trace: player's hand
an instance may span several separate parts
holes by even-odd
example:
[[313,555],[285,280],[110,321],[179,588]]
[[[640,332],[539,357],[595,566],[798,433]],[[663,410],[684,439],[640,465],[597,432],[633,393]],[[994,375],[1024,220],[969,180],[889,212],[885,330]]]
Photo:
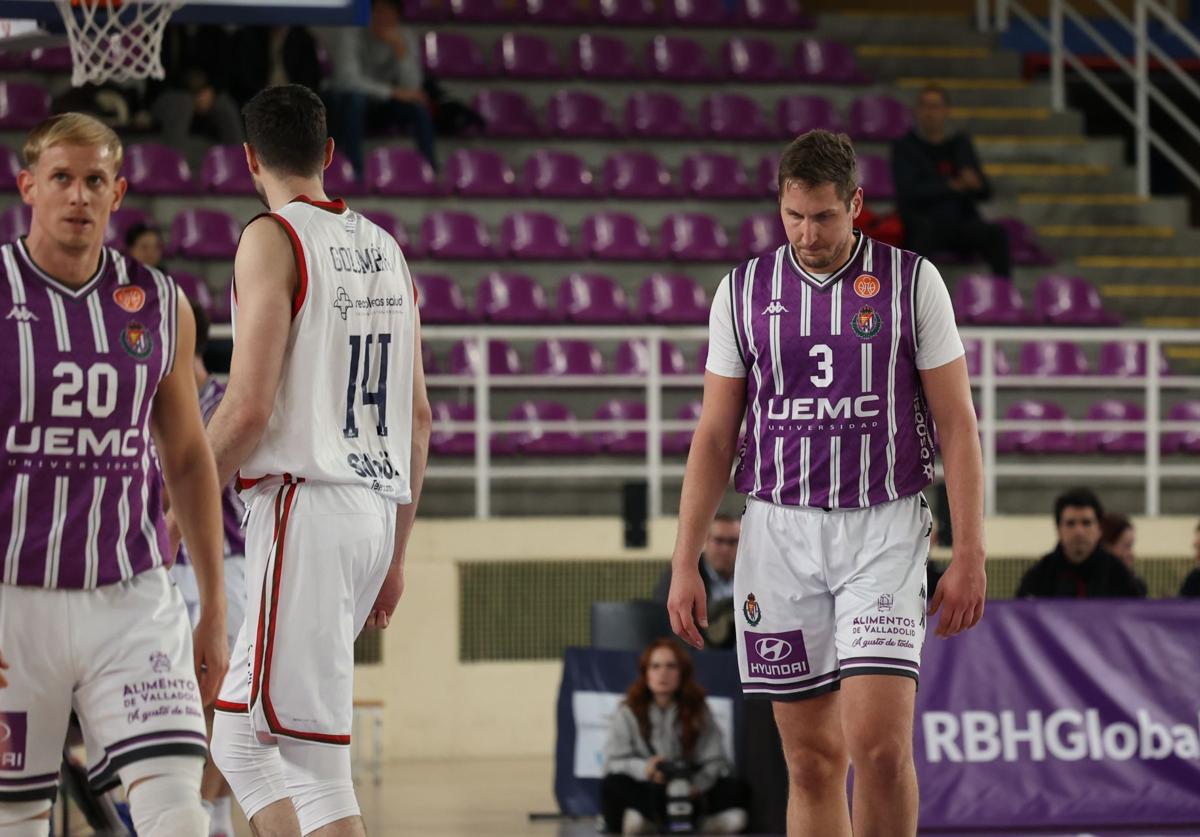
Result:
[[183,536],[177,520],[172,510],[167,510],[164,516],[169,540],[167,562],[167,566],[172,566],[175,562]]
[[698,651],[704,648],[704,641],[697,627],[707,629],[708,625],[707,612],[707,595],[700,574],[698,564],[692,564],[683,570],[673,567],[667,607],[673,632]]
[[4,658],[2,653],[0,653],[0,688],[5,688],[9,683],[3,674],[3,670],[7,670],[10,667]]
[[658,768],[664,760],[663,755],[655,755],[646,760],[645,775],[651,781],[659,783],[665,783],[665,774]]
[[201,617],[193,633],[193,650],[197,681],[199,685],[202,703],[206,706],[210,705],[217,697],[229,664],[230,652],[228,646],[224,613],[207,615],[202,612]]
[[390,619],[402,596],[404,589],[404,583],[403,562],[393,561],[369,615],[365,627],[369,629],[383,630],[389,626]]
[[938,583],[929,608],[930,614],[935,614],[940,610],[941,614],[935,633],[942,638],[948,638],[975,626],[981,619],[984,611],[987,581],[983,563],[977,560],[955,558]]

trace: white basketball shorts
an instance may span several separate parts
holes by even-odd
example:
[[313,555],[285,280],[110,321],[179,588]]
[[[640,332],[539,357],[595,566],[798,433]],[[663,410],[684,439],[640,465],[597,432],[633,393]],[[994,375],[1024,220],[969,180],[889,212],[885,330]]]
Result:
[[[243,556],[229,556],[223,560],[223,574],[226,599],[226,628],[229,647],[232,650],[245,616],[245,560]],[[199,593],[193,566],[189,563],[176,563],[171,567],[170,574],[181,594],[188,612],[189,620],[194,628],[198,621],[201,611]]]
[[118,770],[136,761],[163,756],[207,757],[207,734],[194,668],[190,626],[182,598],[162,567],[140,573],[132,579],[93,590],[62,590],[0,585],[0,647],[8,663],[8,687],[0,690],[0,803],[55,798],[70,712],[76,711],[84,734],[91,784],[99,791],[119,784]]
[[278,736],[326,744],[349,745],[352,721],[354,641],[366,622],[393,558],[396,506],[368,488],[314,483],[292,483],[253,488],[245,498],[250,508],[246,532],[246,616],[233,648],[230,667],[215,708],[219,711],[247,713],[259,742],[271,745]]
[[841,679],[859,674],[889,674],[917,678],[926,624],[926,568],[933,515],[920,494],[864,509],[830,510],[782,506],[751,499],[747,504],[735,568],[737,650],[743,692],[748,696],[783,701],[811,698],[838,689]]

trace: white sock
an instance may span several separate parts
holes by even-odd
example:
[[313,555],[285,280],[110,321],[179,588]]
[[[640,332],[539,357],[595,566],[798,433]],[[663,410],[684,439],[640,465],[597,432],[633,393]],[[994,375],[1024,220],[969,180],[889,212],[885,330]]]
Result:
[[234,829],[232,821],[232,808],[230,796],[222,796],[210,803],[204,803],[211,808],[211,819],[209,832],[210,836],[217,835],[224,837],[234,837]]

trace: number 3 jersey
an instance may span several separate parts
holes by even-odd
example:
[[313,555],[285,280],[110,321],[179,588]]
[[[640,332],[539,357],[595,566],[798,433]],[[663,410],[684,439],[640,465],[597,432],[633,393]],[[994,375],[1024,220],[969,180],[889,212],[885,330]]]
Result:
[[83,286],[73,290],[38,268],[22,240],[0,247],[0,387],[0,422],[4,435],[4,466],[0,473],[0,552],[3,556],[2,584],[55,588],[89,589],[122,581],[163,564],[167,549],[159,476],[150,459],[150,415],[158,385],[175,363],[178,295],[174,281],[105,247],[97,271]]
[[[401,505],[412,501],[409,478],[415,333],[417,326],[416,300],[412,280],[399,247],[390,235],[341,201],[319,202],[302,197],[268,215],[280,224],[293,245],[298,279],[287,351],[270,420],[258,445],[239,469],[242,487],[280,479],[364,486]],[[234,324],[236,341],[239,330],[235,287]],[[238,276],[236,283],[254,282],[254,277]]]

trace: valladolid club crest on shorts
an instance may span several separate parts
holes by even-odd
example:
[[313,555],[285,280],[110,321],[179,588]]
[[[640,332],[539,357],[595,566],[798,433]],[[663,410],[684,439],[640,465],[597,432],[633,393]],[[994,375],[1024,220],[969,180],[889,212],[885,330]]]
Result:
[[149,356],[153,349],[153,339],[148,329],[139,322],[131,321],[121,332],[120,341],[123,348],[128,354],[138,359],[143,359]]
[[851,323],[852,329],[857,336],[863,339],[870,339],[879,333],[882,328],[882,319],[872,306],[863,306],[853,317]]
[[762,615],[760,607],[753,593],[750,593],[747,597],[743,605],[742,612],[748,624],[753,627],[758,625],[761,621]]

